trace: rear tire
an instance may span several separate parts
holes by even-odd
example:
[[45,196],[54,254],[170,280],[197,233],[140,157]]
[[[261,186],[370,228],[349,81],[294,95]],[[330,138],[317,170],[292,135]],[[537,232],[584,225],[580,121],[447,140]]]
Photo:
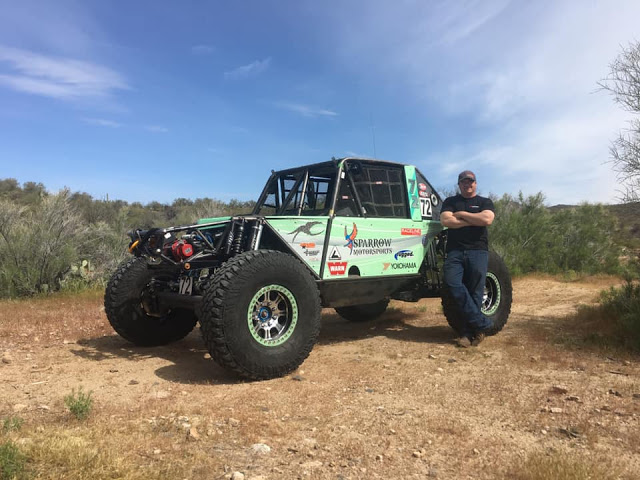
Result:
[[[510,314],[512,299],[512,284],[510,275],[504,261],[497,253],[490,251],[488,261],[488,270],[485,285],[482,313],[493,322],[493,327],[484,333],[488,335],[494,335],[503,329]],[[445,316],[450,326],[460,335],[463,331],[464,319],[458,308],[457,304],[445,285],[442,294],[442,305]]]
[[373,320],[382,315],[386,310],[389,303],[389,299],[384,299],[375,303],[341,307],[336,307],[335,310],[340,316],[349,321],[354,322],[363,322]]
[[205,291],[202,307],[199,311],[201,330],[206,345],[213,359],[219,364],[246,378],[260,380],[283,376],[293,371],[306,359],[316,342],[320,330],[321,310],[319,293],[314,279],[303,264],[291,256],[279,251],[258,250],[243,253],[230,259],[217,271]]
[[193,311],[186,309],[169,309],[165,312],[150,315],[145,310],[143,303],[143,296],[149,293],[148,286],[153,277],[160,272],[148,269],[145,259],[138,257],[132,257],[120,264],[108,283],[105,293],[104,304],[107,318],[113,328],[119,335],[137,346],[155,346],[164,345],[182,339],[192,331],[197,322],[197,317]]

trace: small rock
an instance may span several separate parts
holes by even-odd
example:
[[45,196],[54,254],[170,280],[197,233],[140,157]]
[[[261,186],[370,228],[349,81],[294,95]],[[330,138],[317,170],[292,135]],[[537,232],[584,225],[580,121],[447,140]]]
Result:
[[238,471],[234,471],[236,472],[233,472],[230,478],[232,479],[230,480],[243,480],[245,479],[245,475],[242,473]]
[[549,409],[550,413],[558,414],[563,413],[563,409],[559,407],[552,407]]
[[50,410],[50,407],[47,405],[40,405],[37,407],[39,410],[48,411]]
[[455,363],[458,361],[454,358],[451,358],[447,360],[447,363]]
[[427,357],[430,359],[436,359],[438,358],[434,355],[431,354]]
[[550,388],[550,392],[553,393],[560,394],[564,394],[568,393],[568,389],[564,387],[555,385]]
[[298,374],[291,376],[292,380],[297,381],[303,381],[304,379],[305,378]]
[[365,392],[370,393],[374,393],[375,391],[374,389],[370,388],[365,388]]
[[240,421],[234,418],[231,418],[231,416],[228,420],[228,424],[232,426],[236,427],[240,425]]
[[431,468],[430,468],[427,475],[430,477],[437,477],[438,473],[438,472],[437,468],[433,467]]
[[437,371],[441,373],[444,372],[444,369],[440,367],[438,369],[437,367]]
[[566,396],[566,401],[580,402],[580,398],[577,396],[568,396],[567,398]]
[[418,451],[414,451],[412,454],[413,457],[416,458],[421,458],[422,456],[422,452]]
[[188,431],[187,438],[190,440],[196,440],[196,441],[200,439],[200,435],[195,427],[191,427]]
[[397,353],[396,356],[398,358],[403,358],[403,354],[399,353]]
[[634,399],[640,399],[640,393],[635,393],[632,395]]
[[548,432],[546,431],[548,430],[542,429],[541,432],[542,435],[547,435]]
[[263,455],[267,454],[271,452],[271,447],[265,444],[261,443],[257,443],[252,445],[251,449],[253,453],[259,455]]
[[258,476],[252,476],[247,479],[248,480],[267,480],[265,476],[261,475],[256,475]]
[[158,455],[161,454],[162,451],[159,449],[154,449],[153,452],[154,455]]
[[474,448],[473,451],[474,454],[479,455],[480,453],[480,451],[476,448]]
[[155,392],[151,392],[150,397],[158,399],[164,399],[169,397],[170,396],[170,392],[163,390],[159,390]]
[[130,385],[138,385],[139,383],[139,381],[133,379],[127,384]]
[[608,394],[613,395],[618,397],[622,397],[623,395],[618,391],[611,389],[609,389],[608,392]]
[[384,458],[383,455],[379,454],[374,458],[378,461],[381,461],[382,462]]
[[13,362],[13,358],[8,353],[4,353],[2,357],[2,363],[6,364],[10,364]]

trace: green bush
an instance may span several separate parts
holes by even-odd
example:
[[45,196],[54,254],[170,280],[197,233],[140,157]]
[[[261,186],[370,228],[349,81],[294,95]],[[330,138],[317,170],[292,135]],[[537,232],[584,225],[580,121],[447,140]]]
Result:
[[77,247],[85,232],[79,216],[70,204],[68,191],[64,190],[57,194],[44,197],[39,203],[28,207],[21,207],[5,200],[0,200],[0,295],[5,297],[24,296],[58,290],[64,277],[77,255]]
[[5,418],[2,422],[2,432],[5,433],[20,429],[22,427],[23,421],[21,418],[13,416]]
[[615,330],[619,336],[619,340],[628,347],[640,351],[640,284],[632,282],[629,278],[621,288],[612,288],[601,293],[600,310],[605,314],[616,324]]
[[10,480],[21,478],[26,464],[26,457],[14,443],[9,441],[0,444],[0,479],[4,480],[5,479]]
[[84,393],[80,387],[78,391],[72,390],[72,393],[64,397],[64,403],[74,417],[79,420],[85,420],[89,415],[93,406],[93,400],[91,397],[91,392]]
[[616,220],[600,205],[583,204],[576,207],[568,207],[552,211],[544,205],[544,195],[540,193],[526,197],[521,192],[517,198],[507,195],[495,200],[496,218],[490,230],[490,239],[492,247],[502,256],[514,275],[536,272],[571,275],[578,273],[592,274],[599,273],[620,273],[619,259],[621,252],[620,246],[615,243]]

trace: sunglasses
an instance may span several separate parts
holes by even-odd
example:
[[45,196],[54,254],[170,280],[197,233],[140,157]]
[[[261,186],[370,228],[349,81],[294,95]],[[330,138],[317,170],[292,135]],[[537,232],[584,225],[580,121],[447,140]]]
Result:
[[474,179],[467,178],[465,179],[459,180],[459,183],[463,183],[467,182],[471,183],[475,183],[476,180]]

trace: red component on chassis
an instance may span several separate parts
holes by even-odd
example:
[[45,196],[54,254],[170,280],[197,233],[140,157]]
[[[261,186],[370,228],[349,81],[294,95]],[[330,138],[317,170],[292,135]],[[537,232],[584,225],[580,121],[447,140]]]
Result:
[[179,261],[183,260],[192,256],[194,252],[192,245],[188,243],[183,240],[178,240],[172,244],[171,250],[173,255],[175,259]]

